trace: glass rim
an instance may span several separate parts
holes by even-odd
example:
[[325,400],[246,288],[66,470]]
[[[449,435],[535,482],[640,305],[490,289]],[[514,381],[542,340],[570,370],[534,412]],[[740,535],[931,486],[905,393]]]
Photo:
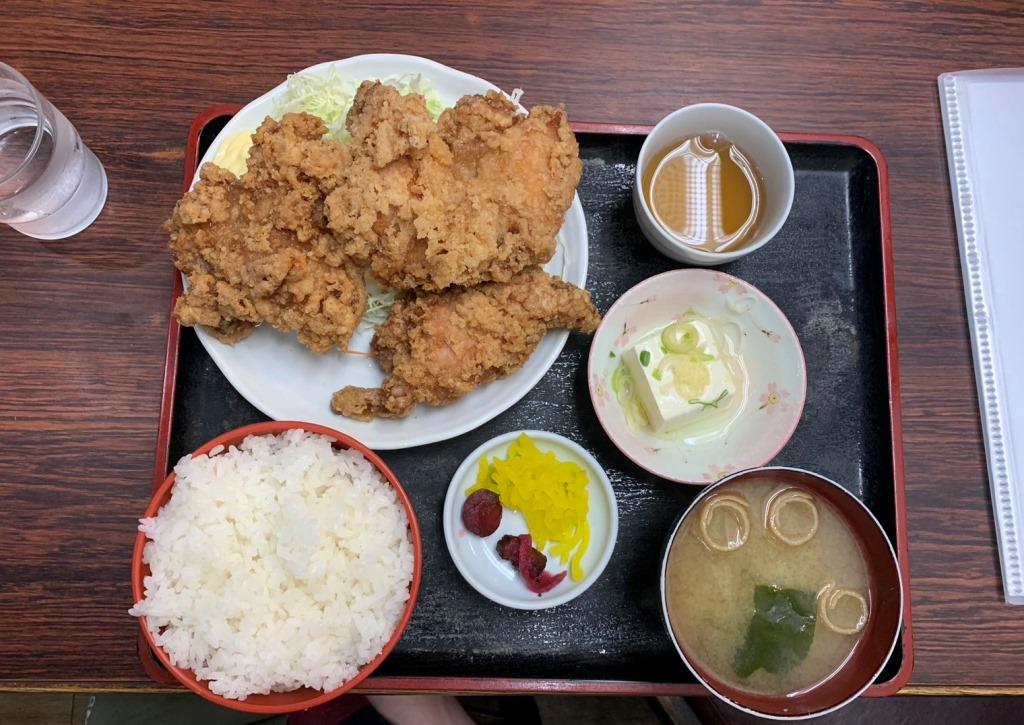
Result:
[[0,60],[0,70],[11,75],[15,81],[20,82],[31,94],[37,118],[35,133],[32,143],[21,162],[9,173],[0,177],[0,183],[5,183],[14,178],[26,168],[35,156],[41,144],[45,123],[43,112],[43,103],[42,96],[28,79],[16,69]]

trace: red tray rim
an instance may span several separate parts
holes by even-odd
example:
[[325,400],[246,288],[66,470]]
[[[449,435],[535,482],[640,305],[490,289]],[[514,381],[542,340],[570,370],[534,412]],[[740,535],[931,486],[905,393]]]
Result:
[[[886,157],[877,145],[863,137],[843,134],[779,132],[783,142],[826,143],[853,146],[865,151],[875,163],[878,173],[884,297],[896,527],[896,549],[904,595],[903,603],[902,664],[891,680],[870,686],[863,694],[868,697],[882,697],[897,694],[910,680],[914,659],[902,428],[902,408],[900,395],[893,250],[892,246],[888,168]],[[352,692],[418,692],[532,694],[539,693],[646,696],[690,696],[709,694],[701,685],[694,683],[666,683],[614,680],[400,676],[371,676]],[[158,488],[166,476],[175,397],[179,347],[180,325],[170,312],[182,291],[180,275],[174,271],[173,275],[159,423],[153,473],[153,489]],[[216,118],[237,113],[242,105],[222,104],[209,107],[197,115],[189,129],[184,164],[183,193],[189,189],[199,158],[199,138],[204,127]],[[654,126],[595,122],[573,122],[574,132],[616,135],[646,135]],[[142,668],[151,679],[162,684],[177,684],[172,676],[160,666],[140,633],[138,647]]]

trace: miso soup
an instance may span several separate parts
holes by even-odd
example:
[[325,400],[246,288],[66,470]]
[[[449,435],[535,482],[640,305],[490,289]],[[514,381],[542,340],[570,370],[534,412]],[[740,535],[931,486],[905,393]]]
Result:
[[832,505],[806,488],[779,485],[767,479],[737,482],[711,495],[687,516],[671,547],[666,568],[666,605],[671,628],[688,658],[716,679],[740,690],[768,695],[790,695],[810,689],[835,675],[852,653],[871,612],[866,563],[858,541]]

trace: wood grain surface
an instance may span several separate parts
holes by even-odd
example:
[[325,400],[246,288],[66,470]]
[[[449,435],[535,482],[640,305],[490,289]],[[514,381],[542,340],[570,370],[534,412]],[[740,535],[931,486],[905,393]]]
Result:
[[129,564],[135,521],[148,500],[161,382],[170,275],[162,224],[179,193],[185,131],[197,111],[219,102],[246,102],[306,65],[367,52],[404,52],[430,57],[510,88],[523,87],[526,103],[565,102],[572,119],[647,124],[685,103],[714,100],[745,106],[777,129],[857,134],[877,142],[890,162],[902,374],[916,656],[913,691],[986,691],[1024,687],[1024,611],[1002,601],[936,90],[936,76],[943,71],[1019,64],[1024,43],[1024,9],[1019,2],[726,3],[516,2],[418,4],[306,2],[234,4],[187,1],[160,3],[6,0],[0,6],[0,58],[18,67],[69,117],[106,166],[111,191],[99,222],[75,239],[41,243],[0,227],[0,683],[4,687],[147,688],[135,651],[137,625],[125,612],[130,604]]

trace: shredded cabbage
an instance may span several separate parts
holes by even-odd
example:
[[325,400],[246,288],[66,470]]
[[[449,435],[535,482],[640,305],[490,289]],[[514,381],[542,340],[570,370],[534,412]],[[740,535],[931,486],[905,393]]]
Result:
[[[345,142],[350,141],[350,135],[345,127],[345,121],[357,90],[362,80],[342,77],[332,65],[326,73],[296,73],[288,76],[285,91],[277,102],[277,116],[292,112],[306,112],[320,117],[328,127],[328,136]],[[424,96],[428,110],[435,119],[446,106],[433,86],[417,72],[400,75],[392,75],[378,80],[393,87],[403,94],[415,93]]]
[[398,298],[398,294],[396,290],[382,286],[367,271],[364,276],[367,293],[367,300],[366,309],[360,321],[363,325],[374,328],[386,321],[394,304]]

